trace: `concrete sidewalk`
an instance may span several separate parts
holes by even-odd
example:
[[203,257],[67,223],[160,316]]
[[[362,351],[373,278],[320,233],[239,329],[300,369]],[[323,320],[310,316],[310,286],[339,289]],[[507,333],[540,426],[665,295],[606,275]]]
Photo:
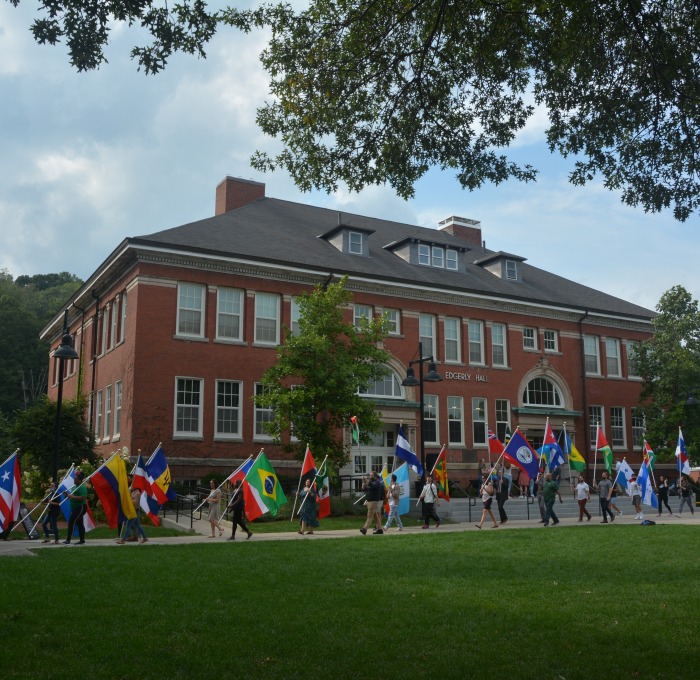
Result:
[[[301,536],[295,531],[267,533],[254,533],[255,526],[251,525],[254,535],[249,541],[244,533],[239,532],[235,542],[226,540],[230,535],[230,523],[224,521],[227,530],[222,537],[210,538],[210,524],[205,520],[195,520],[193,527],[194,531],[189,533],[189,520],[186,527],[178,526],[166,517],[163,525],[183,529],[183,535],[151,539],[145,544],[135,543],[117,544],[115,539],[90,539],[88,533],[86,545],[77,546],[74,542],[67,546],[62,544],[44,543],[39,540],[28,540],[26,536],[11,534],[11,540],[0,542],[0,556],[36,556],[36,550],[59,550],[78,549],[82,550],[93,547],[114,547],[124,549],[134,548],[145,549],[152,545],[209,544],[219,542],[233,544],[245,542],[252,543],[263,541],[315,541],[333,538],[353,538],[367,540],[383,540],[387,537],[415,534],[469,532],[479,531],[473,523],[442,524],[437,530],[434,526],[425,531],[419,526],[407,526],[401,533],[395,528],[391,528],[381,536],[373,536],[370,531],[365,537],[358,531],[363,522],[358,518],[358,529],[330,530],[319,529],[312,535]],[[484,524],[481,533],[494,532],[499,533],[503,530],[533,528],[539,528],[543,531],[556,531],[566,527],[571,528],[598,525],[601,520],[594,515],[592,521],[579,523],[575,518],[563,518],[558,526],[543,527],[537,520],[509,520],[506,526],[494,529],[489,522]],[[700,512],[697,517],[684,512],[681,516],[671,516],[656,517],[654,513],[645,514],[645,519],[651,519],[659,525],[700,525]],[[633,515],[616,518],[614,525],[636,525],[640,522],[633,519]]]

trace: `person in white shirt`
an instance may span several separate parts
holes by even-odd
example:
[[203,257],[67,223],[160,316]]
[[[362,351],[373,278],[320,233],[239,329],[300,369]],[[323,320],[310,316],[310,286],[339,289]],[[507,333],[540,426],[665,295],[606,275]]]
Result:
[[643,514],[641,504],[641,487],[638,485],[636,476],[634,474],[630,479],[628,486],[628,492],[632,497],[632,502],[637,513],[634,519],[639,520],[643,519]]
[[578,504],[579,504],[579,522],[583,522],[584,513],[587,517],[587,521],[590,521],[591,517],[590,512],[586,509],[586,505],[590,497],[590,490],[589,485],[585,482],[584,478],[580,475],[576,488]]
[[389,509],[389,513],[384,530],[388,530],[393,520],[395,520],[399,531],[404,529],[399,513],[399,506],[401,487],[397,482],[397,474],[391,474],[391,482],[387,490]]
[[436,485],[434,484],[432,475],[428,475],[426,482],[420,495],[419,500],[423,500],[423,508],[424,522],[423,529],[429,529],[430,518],[434,519],[436,523],[435,528],[440,526],[441,521],[434,508],[438,500],[438,490]]

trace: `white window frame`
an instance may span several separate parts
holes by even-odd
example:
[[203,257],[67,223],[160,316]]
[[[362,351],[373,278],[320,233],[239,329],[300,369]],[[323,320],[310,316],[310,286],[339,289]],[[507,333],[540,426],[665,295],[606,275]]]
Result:
[[435,344],[436,328],[436,318],[434,314],[429,314],[421,313],[419,316],[419,339],[422,344],[422,349],[424,357],[432,356],[436,360]]
[[110,342],[110,349],[112,349],[116,346],[117,340],[118,331],[119,311],[119,297],[118,295],[112,303],[111,308],[111,319]]
[[558,344],[558,334],[556,330],[550,329],[545,329],[543,332],[543,347],[545,352],[557,353],[559,351]]
[[518,280],[518,270],[517,263],[515,260],[505,259],[505,271],[507,280]]
[[[254,441],[272,441],[274,437],[263,431],[262,424],[266,422],[270,422],[274,417],[274,409],[259,407],[254,399]],[[256,397],[263,392],[265,386],[261,383],[254,383],[254,394]],[[270,419],[266,418],[269,413]]]
[[[254,342],[256,345],[273,347],[279,345],[280,321],[280,295],[275,293],[256,292],[255,297],[255,317],[254,328],[255,338]],[[261,338],[262,330],[258,325],[259,321],[274,322],[274,330],[272,334],[275,336],[273,340],[266,338]],[[267,307],[273,304],[275,309],[274,316],[270,316]],[[265,336],[269,335],[269,329],[265,329]]]
[[589,405],[588,409],[589,423],[589,427],[590,449],[594,451],[596,450],[597,427],[599,423],[604,433],[605,429],[605,413],[602,405]]
[[103,394],[102,390],[98,390],[96,394],[95,413],[95,426],[94,430],[95,434],[95,439],[99,441],[101,435],[103,420],[103,415],[102,411],[103,405]]
[[[203,413],[204,379],[195,377],[185,376],[175,376],[174,418],[173,423],[173,438],[198,438],[202,436],[203,428]],[[183,414],[181,418],[192,421],[196,420],[197,425],[196,430],[188,429],[178,429],[178,423],[181,412],[187,410],[191,410],[196,417],[193,418],[191,414]],[[181,400],[181,393],[183,396],[190,395],[191,401]],[[195,387],[196,384],[197,389],[186,389]]]
[[[588,335],[583,335],[584,363],[585,375],[600,376],[600,348],[598,336]],[[596,368],[594,371],[589,369],[588,365],[590,360],[595,360]]]
[[632,444],[634,450],[641,450],[643,446],[644,435],[645,431],[645,417],[642,409],[638,407],[633,407],[631,413]]
[[103,309],[102,313],[101,354],[103,355],[107,353],[108,349],[108,338],[110,322],[110,306],[108,303]]
[[[214,401],[215,405],[214,428],[214,440],[229,439],[240,439],[242,435],[242,405],[243,383],[237,380],[229,380],[217,379],[215,382],[215,390]],[[219,418],[220,413],[235,413],[236,417],[236,431],[228,432],[221,431],[219,427],[220,423]],[[220,388],[224,386],[237,386],[237,395],[232,390],[230,393],[220,394]],[[227,401],[231,398],[231,404],[227,403],[221,403],[222,398]],[[231,405],[236,399],[238,405]]]
[[523,349],[527,351],[537,351],[538,347],[537,336],[538,336],[537,329],[533,327],[523,327]]
[[621,450],[627,450],[626,439],[626,417],[625,408],[621,406],[615,406],[610,409],[611,428],[610,437],[610,444],[613,449]]
[[450,270],[457,271],[459,267],[458,252],[457,250],[447,248],[445,252],[445,269]]
[[383,313],[387,318],[392,325],[389,330],[389,335],[401,335],[401,327],[400,312],[398,309],[388,308],[383,309]]
[[114,415],[113,434],[113,438],[119,437],[121,433],[121,420],[123,396],[123,385],[122,381],[116,381],[114,385]]
[[640,379],[641,377],[637,371],[638,369],[633,355],[639,345],[638,341],[629,340],[625,342],[625,349],[627,361],[627,375],[629,379]]
[[[204,285],[190,282],[179,282],[177,291],[178,299],[177,306],[176,337],[204,338],[204,328],[206,304],[206,289]],[[191,324],[194,328],[195,324],[196,315],[199,315],[199,320],[198,329],[194,331],[182,330],[181,326],[184,324]],[[184,317],[191,314],[192,318],[186,320]]]
[[[484,326],[483,321],[475,320],[468,320],[469,346],[469,365],[485,365],[484,340]],[[473,339],[478,333],[478,340]],[[476,350],[478,350],[478,358],[476,358]]]
[[[480,397],[472,397],[472,435],[473,447],[478,448],[488,446],[488,419],[487,402],[486,398]],[[477,424],[483,424],[483,441],[480,441],[477,437]]]
[[[506,324],[496,322],[491,324],[492,356],[492,366],[507,367],[508,363],[507,356],[507,335]],[[496,349],[499,348],[502,352],[502,362],[496,355]],[[500,329],[501,337],[497,337],[498,333],[497,329]]]
[[[364,238],[365,234],[361,232],[353,231],[348,231],[348,253],[352,255],[364,255]],[[359,245],[357,240],[359,237]]]
[[124,291],[121,296],[121,311],[120,318],[119,341],[121,344],[125,339],[125,331],[127,308],[127,304],[128,296],[126,291]]
[[111,435],[112,417],[112,384],[105,386],[105,411],[103,423],[104,427],[103,436],[103,440],[109,440]]
[[418,260],[418,264],[422,266],[431,266],[431,247],[426,244],[418,244],[417,251]]
[[424,423],[434,423],[435,433],[435,439],[429,439],[428,436],[427,431],[424,432],[424,443],[431,445],[438,445],[440,433],[439,426],[439,400],[437,395],[425,394],[424,397],[424,404],[425,408],[424,413]]
[[405,400],[405,394],[401,382],[394,371],[389,368],[382,378],[374,380],[363,389],[358,389],[358,394],[361,396],[373,397],[381,399],[390,399]]
[[[451,445],[464,446],[464,401],[462,396],[447,396],[447,403],[448,437],[448,443]],[[459,438],[453,438],[453,429],[456,424],[459,428]]]
[[436,268],[444,268],[444,248],[437,246],[432,246],[431,251],[431,265]]
[[[217,291],[216,337],[216,339],[231,342],[241,342],[243,338],[244,304],[245,296],[243,290],[237,288],[227,287],[219,287]],[[234,326],[236,318],[238,322],[238,333],[230,335],[221,331],[228,325],[221,322],[231,319]],[[237,295],[238,299],[234,299]]]
[[[495,401],[496,427],[496,435],[502,443],[505,439],[505,434],[510,426],[510,400],[497,398]],[[505,411],[505,419],[499,418]]]
[[461,363],[461,319],[457,317],[445,317],[444,322],[444,359],[445,363]]
[[[523,405],[535,408],[551,409],[552,408],[562,408],[566,405],[564,395],[559,385],[553,380],[543,375],[539,375],[530,379],[525,386],[522,396]],[[531,401],[530,396],[531,392],[535,394],[547,395],[552,394],[552,403],[542,399],[541,403],[536,400]],[[547,387],[547,389],[531,389],[535,381]]]
[[619,339],[606,337],[605,340],[606,362],[606,375],[609,377],[621,377],[622,375],[621,367],[620,344]]
[[300,318],[300,308],[297,296],[292,296],[290,300],[290,323],[289,328],[292,336],[298,336],[300,332],[299,320]]
[[353,323],[356,328],[360,329],[362,325],[362,319],[366,319],[368,323],[371,322],[373,317],[373,306],[361,303],[355,303],[353,309]]

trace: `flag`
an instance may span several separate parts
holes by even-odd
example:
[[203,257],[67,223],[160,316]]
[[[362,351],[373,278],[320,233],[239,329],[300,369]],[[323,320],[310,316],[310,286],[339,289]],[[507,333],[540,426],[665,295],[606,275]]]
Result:
[[159,445],[145,466],[151,488],[150,495],[156,499],[161,505],[169,501],[176,499],[177,495],[174,490],[170,488],[171,484],[171,478],[168,464],[161,446]]
[[[70,491],[75,487],[74,470],[73,464],[57,488],[54,498],[57,498],[66,491]],[[95,528],[95,523],[93,514],[88,504],[86,502],[86,511],[82,519],[85,532],[88,532]],[[64,496],[59,505],[67,523],[70,519],[71,514],[70,505],[70,499]],[[78,526],[74,526],[73,536],[79,536]]]
[[142,491],[140,497],[139,505],[141,510],[148,516],[152,523],[156,526],[160,525],[159,513],[160,505],[156,499],[150,495],[148,491]]
[[504,444],[507,444],[510,440],[512,436],[510,425],[506,425],[506,429],[504,435]]
[[395,455],[406,462],[419,475],[423,475],[423,468],[421,462],[411,448],[410,444],[406,439],[403,432],[402,425],[400,425],[396,446]]
[[[504,445],[500,441],[491,429],[488,429],[488,441],[489,453],[493,455],[499,456],[503,453],[504,449]],[[510,436],[509,439],[510,442]]]
[[643,460],[650,470],[653,471],[655,466],[656,455],[648,443],[646,439],[644,439],[643,450]]
[[330,483],[327,462],[324,462],[321,467],[316,476],[317,497],[317,501],[319,505],[318,512],[318,518],[321,519],[325,517],[330,516],[331,512],[330,495]]
[[656,495],[653,491],[653,486],[649,477],[649,467],[647,463],[642,463],[637,479],[637,482],[642,492],[642,503],[658,510],[658,500]]
[[585,469],[586,464],[584,459],[578,451],[569,436],[566,430],[563,430],[564,438],[564,446],[565,452],[568,458],[569,465],[571,469],[581,472]]
[[[382,480],[385,490],[389,488],[390,482],[390,478],[388,470],[386,465],[384,465],[380,473],[380,479]],[[388,497],[383,503],[383,510],[385,514],[389,513]]]
[[393,473],[397,478],[397,484],[401,487],[400,494],[399,507],[398,511],[399,515],[404,515],[410,513],[410,488],[408,467],[407,463],[402,463]]
[[253,459],[250,455],[249,458],[235,470],[229,475],[225,481],[232,483],[240,479],[242,481],[244,480],[246,475],[252,466],[253,464]]
[[675,454],[678,460],[678,466],[680,474],[690,474],[690,470],[689,461],[681,428],[679,426],[679,435]]
[[21,487],[21,478],[18,455],[15,451],[0,467],[0,532],[9,531],[13,523],[17,521],[20,507]]
[[627,460],[623,460],[620,464],[615,477],[613,484],[620,484],[627,492],[629,495],[628,487],[630,480],[634,473],[632,469],[626,461]]
[[246,488],[244,492],[246,499],[246,513],[251,521],[253,520],[248,513],[248,501],[250,500],[252,504],[251,512],[254,514],[259,511],[256,517],[269,511],[273,517],[277,515],[278,508],[287,502],[274,469],[264,453],[260,452],[245,478]]
[[536,479],[539,471],[539,461],[536,453],[517,427],[508,444],[503,450],[503,455],[514,464],[525,471],[531,479]]
[[599,423],[597,427],[596,446],[596,452],[600,452],[602,455],[604,464],[609,474],[612,474],[612,466],[613,456],[611,448],[608,444],[601,427]]
[[140,453],[139,454],[133,472],[133,482],[132,484],[133,488],[151,493],[151,485],[148,479],[148,475],[145,463]]
[[547,448],[547,455],[550,472],[556,468],[564,465],[565,461],[564,453],[555,438],[548,418],[547,418],[544,437],[543,448]]
[[438,488],[438,496],[450,502],[449,482],[448,481],[446,457],[446,447],[443,446],[437,459],[432,472],[432,475]]
[[115,529],[119,523],[136,517],[136,512],[130,495],[127,472],[124,461],[118,454],[114,454],[107,462],[100,466],[96,472],[91,475],[90,480],[104,509],[110,528]]
[[307,478],[315,481],[317,471],[314,459],[312,453],[307,445],[302,467],[300,479],[300,486]]
[[351,428],[352,438],[354,443],[359,445],[359,438],[360,434],[358,420],[357,416],[351,416]]

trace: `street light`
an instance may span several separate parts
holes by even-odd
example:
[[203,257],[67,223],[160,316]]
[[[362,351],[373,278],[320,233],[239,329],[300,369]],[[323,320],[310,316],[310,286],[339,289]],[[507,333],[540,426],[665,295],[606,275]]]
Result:
[[700,389],[700,388],[696,387],[692,387],[688,393],[688,397],[685,403],[686,406],[698,406],[700,403],[696,398],[695,395],[696,390]]
[[68,315],[68,310],[66,309],[64,314],[63,333],[60,346],[53,352],[52,356],[58,360],[58,388],[56,414],[53,477],[56,484],[58,484],[58,462],[60,446],[62,405],[64,370],[64,362],[68,359],[77,359],[78,355],[72,345],[72,338],[69,332],[67,319]]
[[[419,342],[418,349],[419,358],[410,361],[406,377],[402,382],[402,386],[413,387],[419,386],[420,429],[420,445],[421,465],[423,468],[423,479],[425,479],[425,418],[424,381],[431,382],[441,382],[442,378],[436,369],[436,364],[432,356],[426,357],[422,357],[422,342]],[[419,364],[419,378],[416,378],[413,366]],[[428,362],[428,370],[427,375],[423,376],[423,364]]]

